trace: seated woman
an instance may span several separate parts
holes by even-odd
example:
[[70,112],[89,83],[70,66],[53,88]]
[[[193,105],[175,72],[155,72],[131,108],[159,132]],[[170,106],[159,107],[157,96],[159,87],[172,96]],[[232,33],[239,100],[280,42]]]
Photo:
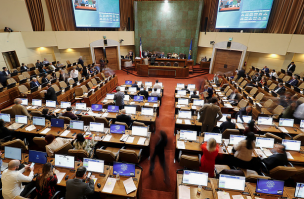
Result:
[[252,168],[253,165],[250,165],[252,158],[252,154],[255,147],[255,135],[251,132],[250,131],[247,135],[246,139],[241,141],[233,147],[234,157],[234,165],[243,168]]
[[53,137],[55,136],[51,134],[45,136],[45,140],[47,144],[46,147],[46,151],[49,157],[53,157],[54,155],[54,151],[55,151],[60,148],[65,144],[72,141],[71,139],[62,138],[56,137],[58,138]]
[[51,199],[55,193],[56,191],[55,186],[56,188],[57,182],[57,177],[55,173],[55,168],[53,168],[51,163],[47,162],[49,163],[44,164],[42,171],[42,174],[37,177],[36,180],[36,187],[37,199]]
[[49,109],[44,109],[43,108],[41,117],[43,117],[48,120],[51,121],[52,118],[56,118],[56,115],[55,117],[54,113],[49,114]]
[[74,139],[72,143],[74,147],[74,149],[80,150],[84,150],[89,154],[94,147],[96,143],[93,139],[93,137],[91,140],[87,139],[85,139],[82,133],[78,133],[75,140]]

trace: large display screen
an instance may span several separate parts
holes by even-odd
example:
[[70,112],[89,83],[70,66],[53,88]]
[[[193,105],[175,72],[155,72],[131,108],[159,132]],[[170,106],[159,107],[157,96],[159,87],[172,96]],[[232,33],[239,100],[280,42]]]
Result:
[[252,28],[261,29],[266,29],[267,25],[271,11],[273,0],[219,0],[219,3],[216,24],[216,28],[220,28],[227,29],[231,28],[240,29]]
[[120,5],[119,0],[72,0],[75,20],[76,24],[76,27],[90,27],[111,28],[119,28],[120,26]]

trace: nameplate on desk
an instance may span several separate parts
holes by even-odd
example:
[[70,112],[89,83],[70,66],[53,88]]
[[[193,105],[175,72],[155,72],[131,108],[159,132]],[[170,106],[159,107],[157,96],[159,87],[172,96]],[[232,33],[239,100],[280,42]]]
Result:
[[192,106],[192,109],[197,109],[197,107],[196,106]]
[[153,104],[153,107],[158,107],[158,104]]
[[282,131],[283,133],[287,133],[289,132],[285,129],[287,128],[282,127],[278,127],[280,131]]
[[176,123],[182,124],[183,123],[182,119],[178,119],[177,118]]
[[49,128],[47,128],[43,130],[40,134],[46,134],[52,129]]
[[184,123],[187,124],[191,125],[191,121],[189,120],[184,120]]
[[116,183],[116,178],[111,178],[110,176],[107,180],[103,189],[102,192],[111,193],[113,192],[114,187]]
[[288,159],[294,159],[292,155],[291,156],[290,152],[286,152],[287,158]]
[[134,139],[134,137],[129,136],[126,141],[126,143],[133,143]]
[[183,185],[179,185],[179,194],[178,199],[190,199],[191,197],[190,191],[190,187],[188,186]]

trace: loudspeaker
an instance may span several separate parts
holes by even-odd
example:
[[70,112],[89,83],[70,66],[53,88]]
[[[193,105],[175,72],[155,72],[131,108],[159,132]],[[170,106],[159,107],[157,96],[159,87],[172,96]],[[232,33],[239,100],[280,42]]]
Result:
[[204,30],[206,35],[207,26],[208,18],[209,17],[205,17]]
[[104,39],[104,45],[107,45],[107,39]]
[[227,48],[230,48],[231,46],[231,42],[229,42],[231,41],[227,42]]
[[130,31],[130,17],[128,17],[127,30]]

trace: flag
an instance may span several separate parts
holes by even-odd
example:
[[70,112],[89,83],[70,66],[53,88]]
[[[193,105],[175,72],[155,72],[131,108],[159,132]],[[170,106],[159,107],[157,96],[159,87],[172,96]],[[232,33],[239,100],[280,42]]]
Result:
[[140,55],[140,58],[142,58],[142,45],[141,36],[140,38],[140,47],[139,51]]
[[191,41],[189,50],[188,59],[191,59],[192,53],[192,39]]

